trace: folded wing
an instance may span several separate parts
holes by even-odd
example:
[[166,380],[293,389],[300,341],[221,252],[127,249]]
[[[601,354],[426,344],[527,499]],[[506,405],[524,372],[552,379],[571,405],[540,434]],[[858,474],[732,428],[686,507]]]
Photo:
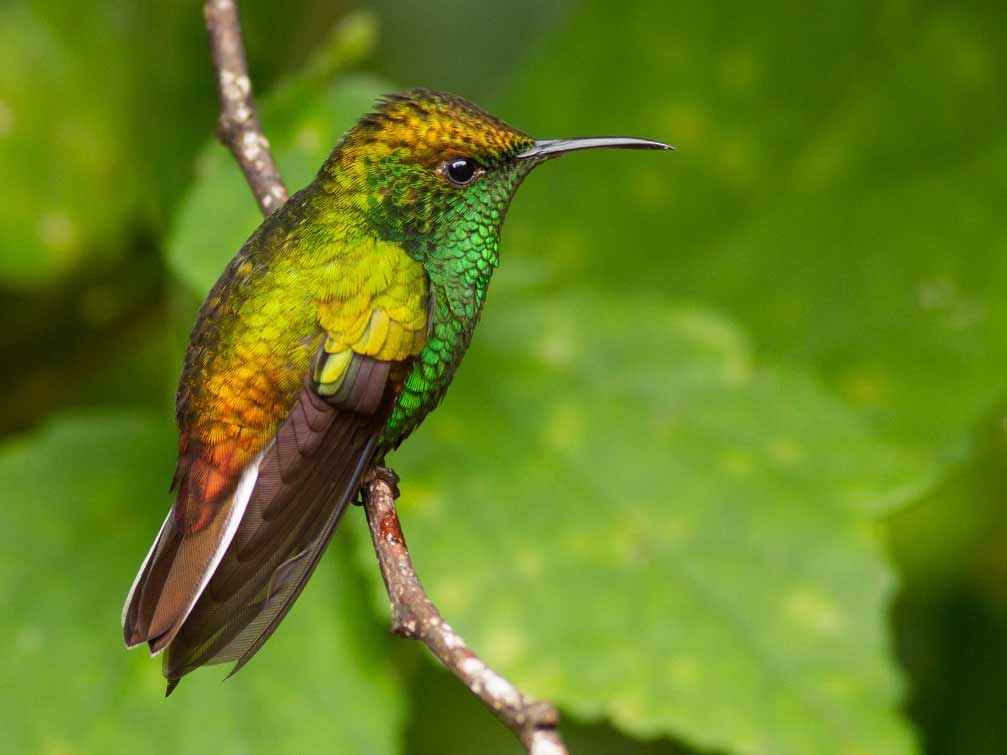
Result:
[[176,501],[130,590],[123,612],[123,632],[128,646],[147,642],[153,654],[166,649],[163,669],[171,690],[181,676],[202,665],[236,660],[236,672],[259,650],[285,616],[310,577],[371,460],[409,371],[426,343],[428,320],[428,282],[423,267],[390,242],[375,242],[365,248],[341,248],[339,261],[306,280],[331,284],[317,299],[313,333],[292,336],[297,345],[312,337],[317,345],[316,357],[290,358],[273,348],[263,349],[255,305],[248,314],[226,278],[210,294],[189,348],[179,401],[180,459],[175,479]]
[[316,567],[348,503],[356,493],[397,392],[388,380],[389,364],[361,373],[351,399],[369,391],[377,399],[355,411],[337,407],[318,395],[312,386],[306,386],[259,464],[256,484],[235,534],[206,587],[166,653],[163,669],[170,684],[201,665],[237,661],[233,673],[240,669],[258,651],[281,622]]

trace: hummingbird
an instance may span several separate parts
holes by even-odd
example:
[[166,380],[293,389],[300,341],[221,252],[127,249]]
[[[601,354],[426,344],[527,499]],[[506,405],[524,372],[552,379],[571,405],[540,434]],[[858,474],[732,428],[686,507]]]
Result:
[[356,498],[366,471],[377,468],[442,400],[470,343],[499,257],[500,232],[510,201],[525,177],[542,162],[575,151],[607,148],[672,149],[663,143],[626,136],[536,140],[458,96],[424,89],[385,96],[343,136],[313,181],[264,220],[231,260],[201,306],[186,351],[176,398],[178,459],[171,486],[174,503],[130,588],[121,617],[126,647],[146,643],[152,656],[164,652],[162,668],[170,695],[182,676],[204,665],[234,661],[232,676],[260,650],[295,602],[316,567],[349,502]]

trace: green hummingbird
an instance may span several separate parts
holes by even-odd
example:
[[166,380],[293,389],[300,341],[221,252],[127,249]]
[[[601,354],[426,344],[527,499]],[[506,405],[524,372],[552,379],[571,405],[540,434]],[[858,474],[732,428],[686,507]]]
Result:
[[179,456],[171,487],[176,499],[129,591],[121,618],[127,647],[146,642],[152,655],[162,652],[169,695],[182,676],[203,665],[235,661],[232,674],[244,666],[273,633],[303,589],[368,468],[379,465],[441,401],[472,338],[499,255],[500,229],[512,196],[529,172],[546,160],[572,151],[602,148],[671,149],[663,143],[630,137],[536,140],[457,96],[421,89],[385,97],[343,137],[312,182],[264,220],[230,262],[201,307],[186,352],[176,399]]

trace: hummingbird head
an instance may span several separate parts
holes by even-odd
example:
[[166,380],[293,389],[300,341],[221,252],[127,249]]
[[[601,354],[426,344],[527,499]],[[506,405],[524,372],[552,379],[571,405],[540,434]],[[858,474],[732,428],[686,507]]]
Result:
[[460,97],[425,89],[415,89],[381,98],[373,112],[363,117],[345,136],[323,168],[320,177],[323,189],[356,195],[354,202],[382,238],[402,243],[408,253],[422,262],[435,262],[437,257],[482,259],[495,266],[501,224],[514,194],[529,171],[546,160],[571,151],[606,147],[668,149],[667,145],[642,139],[615,137],[537,141]]

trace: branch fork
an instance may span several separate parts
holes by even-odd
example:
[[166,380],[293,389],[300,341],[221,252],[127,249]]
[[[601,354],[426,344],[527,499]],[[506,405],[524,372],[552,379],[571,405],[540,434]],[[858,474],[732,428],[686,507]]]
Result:
[[[391,604],[392,620],[391,631],[398,636],[423,642],[434,656],[492,710],[494,714],[516,734],[530,755],[569,755],[558,730],[559,714],[553,705],[526,697],[510,682],[487,665],[445,621],[424,590],[412,562],[397,513],[398,477],[389,468],[372,467],[365,475],[361,491],[374,549]],[[216,135],[235,157],[264,215],[268,215],[286,202],[288,195],[256,112],[235,0],[204,0],[204,16],[209,35],[220,109]]]

